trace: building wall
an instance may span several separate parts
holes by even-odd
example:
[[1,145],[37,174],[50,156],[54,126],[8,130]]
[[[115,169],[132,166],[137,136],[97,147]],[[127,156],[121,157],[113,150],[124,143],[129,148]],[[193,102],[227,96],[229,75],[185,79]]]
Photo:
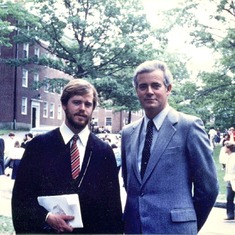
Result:
[[[64,119],[64,113],[60,101],[60,94],[48,91],[43,87],[37,89],[33,88],[34,82],[34,74],[39,73],[39,81],[41,82],[46,78],[64,78],[69,80],[74,78],[56,70],[44,66],[40,66],[34,63],[19,67],[11,66],[1,63],[0,64],[0,92],[1,96],[0,103],[1,108],[0,111],[0,128],[23,129],[29,129],[36,126],[60,126]],[[118,133],[127,122],[128,118],[128,112],[125,111],[117,112],[110,110],[100,108],[96,108],[93,114],[96,128],[105,128],[114,133]],[[25,51],[22,43],[9,48],[1,46],[0,51],[1,58],[25,58]],[[35,48],[39,47],[34,45],[29,45],[28,52],[28,57],[35,56]],[[28,84],[26,87],[22,85],[23,83],[23,71],[28,70]],[[142,116],[142,113],[132,113],[132,122]],[[26,106],[23,113],[22,110],[22,98],[27,98]],[[54,116],[50,117],[50,105],[54,104]],[[48,105],[48,115],[45,117],[44,106],[45,101]],[[42,48],[39,48],[39,55],[46,55],[46,50]],[[58,117],[59,109],[61,114],[60,118]]]
[[[33,122],[33,113],[37,113],[37,126],[50,125],[59,126],[63,119],[63,111],[62,113],[62,118],[58,118],[58,108],[60,106],[60,94],[53,92],[45,91],[44,86],[36,90],[33,88],[34,82],[34,74],[38,73],[40,83],[46,78],[57,78],[74,79],[70,76],[66,75],[59,71],[43,66],[39,66],[33,63],[20,67],[12,66],[0,63],[0,84],[1,82],[0,90],[1,98],[0,102],[1,106],[0,113],[0,128],[9,128],[16,129],[23,128],[27,129],[34,127]],[[1,58],[24,59],[24,54],[23,45],[15,45],[12,47],[0,47]],[[43,105],[45,101],[48,102],[48,113],[49,111],[50,104],[54,104],[54,118],[49,115],[46,118],[43,114]],[[28,70],[28,81],[27,86],[23,86],[23,70]],[[28,57],[34,56],[36,46],[30,44],[28,52]],[[27,98],[25,113],[22,112],[22,97]],[[46,53],[43,48],[39,48],[40,55]],[[33,112],[36,106],[38,112]]]
[[[1,101],[1,105],[0,114],[1,122],[6,123],[9,121],[7,120],[13,120],[13,112],[14,92],[14,78],[15,70],[14,68],[9,66],[5,66],[4,64],[0,63],[0,87]],[[0,47],[0,58],[14,58],[15,56],[15,44],[12,48],[2,47]],[[10,38],[12,38],[13,34],[12,35],[11,33]]]

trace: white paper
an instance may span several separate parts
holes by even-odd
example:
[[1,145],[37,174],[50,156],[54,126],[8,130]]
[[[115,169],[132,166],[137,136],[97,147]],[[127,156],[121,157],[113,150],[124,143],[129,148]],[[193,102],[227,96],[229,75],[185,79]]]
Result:
[[39,205],[43,206],[49,212],[55,213],[58,214],[64,214],[74,216],[74,219],[68,222],[73,228],[81,228],[83,227],[83,223],[81,214],[79,198],[78,199],[78,194],[64,194],[66,195],[46,196],[41,196],[37,197]]

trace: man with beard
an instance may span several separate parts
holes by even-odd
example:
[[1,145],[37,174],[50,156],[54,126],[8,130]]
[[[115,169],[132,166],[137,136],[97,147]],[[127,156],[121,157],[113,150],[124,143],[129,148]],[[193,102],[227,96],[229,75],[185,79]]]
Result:
[[[19,167],[13,191],[12,204],[12,214],[13,222],[16,233],[46,233],[105,234],[122,233],[122,228],[121,217],[122,217],[119,185],[115,159],[113,152],[110,146],[91,133],[88,127],[94,110],[97,104],[98,98],[97,92],[93,86],[85,80],[79,79],[74,79],[67,84],[61,96],[61,101],[65,114],[65,120],[61,127],[42,135],[35,137],[28,145]],[[80,202],[82,221],[83,219],[83,228],[73,228],[67,223],[75,218],[70,215],[53,213],[52,211],[48,211],[39,205],[37,201],[37,196],[47,196],[62,195],[64,194],[78,194]]]

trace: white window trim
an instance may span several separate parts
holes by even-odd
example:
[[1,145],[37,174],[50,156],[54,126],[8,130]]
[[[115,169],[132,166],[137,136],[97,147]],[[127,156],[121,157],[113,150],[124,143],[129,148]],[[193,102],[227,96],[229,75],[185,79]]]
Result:
[[[49,118],[54,119],[55,117],[55,104],[54,103],[50,103],[49,112]],[[52,116],[51,114],[52,112]]]
[[[43,103],[43,116],[44,118],[48,118],[48,103],[49,102],[45,101]],[[46,106],[45,107],[45,105],[46,105]]]
[[29,56],[29,44],[28,43],[24,43],[23,46],[23,52],[26,51],[26,57],[24,54],[24,58],[28,58]]
[[34,74],[34,81],[36,84],[36,90],[39,90],[38,84],[39,82],[39,74],[40,73],[36,72]]
[[39,57],[40,51],[39,47],[35,47],[34,50],[34,55],[38,57]]
[[27,115],[27,106],[28,98],[26,97],[22,97],[21,112],[22,115]]
[[22,72],[22,87],[28,87],[28,70],[27,69],[23,69]]
[[57,117],[58,120],[62,120],[62,105],[60,104],[58,104]]

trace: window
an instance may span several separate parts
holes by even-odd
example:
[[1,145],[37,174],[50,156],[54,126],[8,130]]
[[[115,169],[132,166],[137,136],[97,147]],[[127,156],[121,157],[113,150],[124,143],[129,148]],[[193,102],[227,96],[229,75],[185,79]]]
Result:
[[23,46],[23,58],[28,58],[29,54],[29,44],[28,43],[24,43]]
[[45,77],[44,80],[44,85],[45,83],[44,88],[45,93],[46,92],[50,92],[49,91],[50,86],[47,80],[48,78]]
[[22,75],[22,87],[28,87],[28,70],[24,69],[23,68]]
[[50,113],[49,117],[52,118],[54,118],[54,103],[50,103]]
[[106,117],[106,122],[105,120],[106,125],[104,126],[112,126],[112,118],[110,117]]
[[34,50],[34,54],[38,59],[39,55],[39,48],[37,47],[36,46]]
[[43,117],[46,118],[48,117],[48,102],[44,102],[43,105]]
[[26,115],[27,115],[27,97],[22,97],[22,103],[21,110],[21,114]]
[[44,92],[56,93],[54,92],[56,92],[56,88],[54,84],[51,82],[50,78],[45,77],[44,80]]
[[58,110],[57,113],[58,111],[57,115],[59,115],[57,117],[60,121],[62,118],[62,107],[60,103],[58,106]]
[[39,73],[35,72],[34,75],[34,79],[35,89],[38,90],[39,88]]

